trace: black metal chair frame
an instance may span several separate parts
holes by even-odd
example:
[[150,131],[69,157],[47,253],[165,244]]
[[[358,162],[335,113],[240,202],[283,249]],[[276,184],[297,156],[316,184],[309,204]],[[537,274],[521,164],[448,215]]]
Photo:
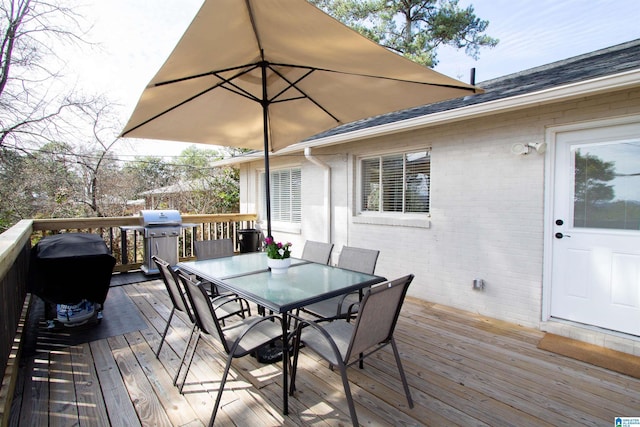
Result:
[[[205,287],[202,283],[194,282],[191,277],[181,273],[179,277],[182,281],[194,312],[198,331],[195,343],[191,346],[191,353],[188,359],[185,376],[180,386],[180,392],[182,392],[188,373],[189,368],[193,360],[200,338],[209,337],[220,342],[227,356],[227,360],[210,420],[209,426],[213,426],[231,364],[233,359],[243,357],[256,351],[260,348],[282,338],[282,319],[276,315],[264,316],[244,319],[223,328],[220,323]],[[254,340],[250,345],[246,346],[247,340]]]
[[[388,345],[391,345],[409,407],[413,409],[413,403],[407,381],[393,334],[408,287],[413,279],[413,274],[374,286],[367,290],[361,303],[359,313],[354,324],[343,321],[334,321],[323,327],[316,322],[294,316],[298,322],[294,337],[294,350],[289,393],[294,396],[297,366],[300,349],[303,344],[329,362],[331,367],[338,365],[353,425],[358,427],[358,422],[347,374],[347,367],[359,362]],[[379,301],[384,299],[396,305],[383,314],[384,301],[381,305]],[[343,343],[348,343],[347,347],[337,345],[332,335],[341,337]],[[305,335],[313,337],[313,341],[305,340]],[[325,340],[325,346],[321,347],[320,339]],[[373,308],[368,308],[368,304],[373,304]]]

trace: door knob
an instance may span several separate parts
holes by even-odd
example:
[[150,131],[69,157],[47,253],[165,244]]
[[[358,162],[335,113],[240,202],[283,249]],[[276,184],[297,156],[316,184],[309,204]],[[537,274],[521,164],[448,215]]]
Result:
[[566,235],[560,232],[555,233],[555,235],[556,239],[561,239],[565,237],[571,237],[570,235]]

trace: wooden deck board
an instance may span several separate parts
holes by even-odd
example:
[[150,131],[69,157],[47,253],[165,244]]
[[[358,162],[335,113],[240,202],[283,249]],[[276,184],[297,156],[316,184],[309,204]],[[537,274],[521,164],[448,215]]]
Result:
[[[615,386],[616,378],[608,371],[609,380],[605,386],[601,383],[594,383],[592,377],[575,375],[584,368],[593,372],[600,369],[574,360],[562,358],[570,364],[562,365],[555,355],[545,354],[536,348],[532,347],[528,349],[501,337],[489,336],[480,331],[473,337],[467,337],[455,330],[456,326],[450,326],[448,331],[443,330],[443,325],[421,319],[422,329],[430,334],[421,337],[420,342],[428,342],[431,348],[438,347],[450,354],[456,354],[454,369],[479,375],[483,373],[494,380],[491,386],[498,390],[506,389],[507,394],[516,394],[512,386],[517,385],[520,391],[517,395],[523,400],[531,403],[531,409],[535,414],[542,409],[571,417],[586,413],[596,418],[602,414],[620,411],[638,404],[638,398]],[[559,370],[564,366],[565,372]],[[459,369],[466,366],[467,370]],[[473,353],[468,348],[474,348]]]
[[95,367],[89,344],[85,343],[71,348],[71,354],[73,369],[73,374],[76,392],[76,399],[78,403],[78,412],[79,424],[83,426],[108,425],[109,419],[105,403],[100,388],[100,384]]
[[[396,338],[415,405],[412,410],[408,407],[390,347],[366,360],[364,369],[350,368],[348,372],[359,420],[362,425],[413,425],[417,426],[468,425],[484,426],[513,425],[551,426],[570,425],[598,426],[612,424],[614,416],[637,416],[640,409],[640,380],[541,350],[535,347],[543,332],[408,298],[398,324]],[[218,344],[201,340],[187,378],[184,393],[180,394],[172,382],[189,335],[189,327],[181,316],[174,317],[159,359],[154,356],[170,311],[170,301],[161,282],[152,280],[122,287],[148,325],[146,329],[74,346],[39,353],[23,360],[9,423],[13,426],[52,425],[122,426],[149,425],[200,426],[208,423],[225,361]],[[289,416],[282,415],[281,363],[264,366],[251,357],[233,360],[230,376],[226,385],[216,425],[336,426],[351,425],[339,373],[310,353],[301,351],[295,396],[289,398]]]
[[49,425],[53,427],[62,426],[73,426],[78,425],[78,410],[73,373],[73,367],[71,357],[70,348],[50,352],[49,375]]

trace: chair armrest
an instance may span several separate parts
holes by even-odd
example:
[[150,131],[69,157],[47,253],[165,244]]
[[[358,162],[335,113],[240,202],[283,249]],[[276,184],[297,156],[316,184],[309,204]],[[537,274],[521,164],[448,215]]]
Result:
[[[230,349],[230,355],[235,355],[238,347],[243,338],[253,329],[263,322],[268,321],[273,321],[277,320],[282,326],[282,319],[280,316],[273,314],[275,315],[261,316],[256,319],[248,324],[245,328],[238,336],[234,342]],[[272,337],[274,340],[282,336],[280,335]]]
[[315,321],[309,320],[296,315],[290,314],[289,316],[296,319],[297,323],[296,328],[294,334],[294,345],[295,343],[294,351],[297,351],[299,348],[302,329],[306,327],[310,327],[318,331],[321,335],[330,345],[334,353],[334,355],[339,363],[343,363],[341,355],[339,351],[335,342],[329,333],[319,324],[323,321],[323,319]]
[[360,301],[356,303],[353,303],[349,305],[347,312],[346,319],[348,323],[352,317],[353,316],[359,312]]
[[247,301],[245,299],[236,295],[226,295],[224,296],[210,297],[213,306],[215,310],[216,309],[233,302],[239,302],[241,305]]

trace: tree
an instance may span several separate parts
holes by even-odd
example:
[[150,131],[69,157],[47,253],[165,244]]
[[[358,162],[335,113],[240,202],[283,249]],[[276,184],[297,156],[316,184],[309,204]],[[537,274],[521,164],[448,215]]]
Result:
[[75,217],[84,213],[82,207],[77,203],[78,197],[78,190],[81,186],[81,182],[75,168],[75,157],[71,154],[74,150],[69,144],[52,142],[45,145],[28,155],[23,156],[23,172],[25,192],[31,196],[31,209],[33,213],[32,217]]
[[131,186],[132,192],[136,198],[142,192],[170,185],[176,178],[175,168],[160,157],[150,156],[136,156],[132,162],[128,162],[124,167],[122,172]]
[[230,167],[215,168],[211,166],[212,162],[222,159],[226,153],[215,150],[201,150],[191,145],[181,153],[174,165],[180,170],[179,176],[182,178],[176,185],[179,191],[167,193],[167,197],[172,198],[179,209],[184,212],[195,213],[222,213],[239,212],[239,173],[237,169]]
[[[107,102],[97,102],[93,105],[82,108],[83,117],[77,117],[78,136],[76,140],[74,152],[78,174],[82,180],[82,189],[76,192],[78,202],[85,206],[88,216],[103,216],[120,215],[125,211],[127,201],[133,194],[128,184],[119,178],[121,169],[111,151],[114,145],[118,141],[117,136],[120,128]],[[84,129],[80,124],[83,118]]]
[[583,155],[580,151],[576,151],[575,156],[575,198],[576,202],[591,205],[613,200],[615,196],[613,186],[606,184],[615,178],[616,174],[614,162],[602,160],[600,157],[587,153]]
[[64,69],[64,65],[56,53],[65,44],[78,42],[82,40],[77,34],[81,33],[78,16],[69,8],[64,7],[56,0],[1,0],[0,5],[0,95],[0,146],[17,149],[33,148],[48,142],[65,139],[59,136],[66,124],[58,118],[71,109],[92,104],[93,100],[76,98],[69,90],[63,90],[60,70]]
[[179,168],[181,176],[186,180],[194,180],[208,177],[211,172],[210,164],[214,161],[219,160],[223,158],[223,154],[215,150],[201,150],[192,145],[182,151],[175,164]]
[[26,157],[14,151],[7,150],[0,148],[0,201],[0,233],[3,232],[16,222],[23,218],[33,217],[35,210],[33,209],[34,203],[34,193],[29,189],[27,184],[29,176],[26,164]]
[[437,65],[437,48],[448,45],[458,49],[465,49],[466,53],[475,59],[479,57],[480,47],[495,47],[499,40],[484,34],[490,22],[477,18],[472,5],[462,10],[458,0],[309,0],[310,2],[370,39],[418,63],[431,67]]

